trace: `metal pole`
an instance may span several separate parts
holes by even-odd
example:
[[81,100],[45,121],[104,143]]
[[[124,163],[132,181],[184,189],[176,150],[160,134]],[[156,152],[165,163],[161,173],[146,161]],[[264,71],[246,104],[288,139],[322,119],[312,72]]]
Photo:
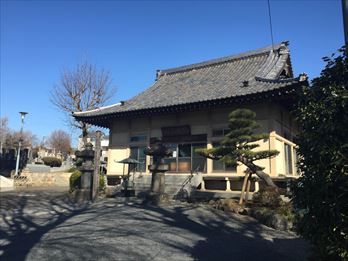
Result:
[[[348,44],[348,0],[342,0],[342,4],[343,20],[343,24],[345,39],[345,44],[347,48]],[[346,50],[347,52],[347,49]]]
[[20,153],[22,137],[23,128],[24,122],[24,118],[27,113],[25,112],[20,112],[21,118],[21,125],[19,141],[18,148],[16,163],[15,176],[18,176],[19,166]]
[[18,151],[16,161],[16,162],[15,176],[18,176],[19,166],[20,151],[21,147],[21,142],[19,139]]

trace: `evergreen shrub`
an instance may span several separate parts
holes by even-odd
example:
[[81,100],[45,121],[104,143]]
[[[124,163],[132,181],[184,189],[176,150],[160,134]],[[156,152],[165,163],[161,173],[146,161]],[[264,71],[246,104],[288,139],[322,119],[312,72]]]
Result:
[[62,165],[62,161],[60,159],[53,157],[45,157],[41,159],[43,160],[41,161],[43,161],[45,165],[52,167],[60,167]]

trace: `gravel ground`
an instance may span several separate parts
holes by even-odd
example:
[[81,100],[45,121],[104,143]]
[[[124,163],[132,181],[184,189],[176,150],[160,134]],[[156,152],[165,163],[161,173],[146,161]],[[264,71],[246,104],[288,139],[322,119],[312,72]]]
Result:
[[34,261],[49,260],[160,260],[305,260],[308,252],[308,243],[291,233],[273,230],[260,224],[254,219],[247,216],[229,215],[204,205],[195,205],[177,202],[159,207],[141,204],[140,200],[127,200],[123,198],[109,199],[102,199],[92,204],[78,205],[70,201],[65,190],[26,190],[18,192],[6,192],[0,193],[0,260],[30,260]]

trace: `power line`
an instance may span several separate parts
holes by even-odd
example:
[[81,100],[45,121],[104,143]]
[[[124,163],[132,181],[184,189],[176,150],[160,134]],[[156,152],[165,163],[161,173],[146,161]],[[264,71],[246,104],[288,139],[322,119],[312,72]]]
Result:
[[268,4],[268,9],[269,19],[270,31],[271,35],[272,49],[273,51],[274,47],[273,33],[272,24],[271,11],[270,4],[270,0],[267,0]]

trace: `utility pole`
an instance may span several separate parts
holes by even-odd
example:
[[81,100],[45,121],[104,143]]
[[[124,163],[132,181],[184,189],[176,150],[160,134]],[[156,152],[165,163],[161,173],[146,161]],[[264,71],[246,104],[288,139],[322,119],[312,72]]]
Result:
[[[345,39],[345,44],[347,49],[348,45],[348,0],[342,0],[342,4],[343,20],[343,24]],[[346,48],[346,52],[348,52],[347,50]]]
[[16,176],[18,176],[19,166],[20,152],[22,139],[23,127],[24,123],[24,119],[27,113],[28,114],[27,112],[26,112],[19,112],[21,117],[21,125],[19,141],[18,148],[16,163],[15,177]]

